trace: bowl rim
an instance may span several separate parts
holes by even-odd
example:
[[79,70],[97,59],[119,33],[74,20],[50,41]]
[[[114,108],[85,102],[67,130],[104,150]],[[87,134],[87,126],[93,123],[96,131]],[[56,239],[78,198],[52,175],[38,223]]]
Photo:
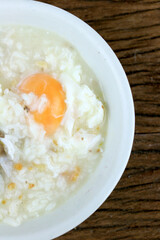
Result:
[[[126,93],[128,97],[128,104],[130,107],[129,111],[131,123],[130,124],[130,128],[128,131],[128,145],[127,149],[125,153],[125,160],[123,161],[121,169],[119,170],[119,174],[116,176],[114,181],[106,193],[105,186],[101,191],[101,198],[97,200],[93,200],[89,211],[85,211],[84,207],[83,213],[79,211],[79,215],[73,216],[72,221],[68,221],[68,223],[63,227],[63,231],[58,231],[53,235],[51,228],[49,232],[49,230],[43,231],[44,236],[39,236],[39,231],[37,236],[33,235],[33,239],[36,239],[36,237],[41,240],[59,237],[77,226],[87,219],[87,218],[97,210],[108,197],[111,193],[119,181],[123,173],[128,162],[130,156],[134,138],[135,124],[135,112],[134,107],[133,98],[127,77],[121,64],[116,55],[108,44],[95,30],[82,20],[74,15],[60,8],[46,3],[33,1],[23,1],[16,0],[12,1],[7,1],[2,3],[2,5],[9,5],[15,7],[16,3],[25,6],[25,5],[32,6],[40,9],[44,8],[48,11],[58,11],[59,13],[64,15],[72,20],[76,21],[76,23],[83,27],[97,40],[100,44],[102,50],[107,48],[107,51],[102,51],[102,53],[111,59],[113,68],[116,69],[116,74],[120,74],[124,85]],[[31,235],[27,239],[32,239]],[[22,238],[17,237],[17,240]],[[3,237],[5,239],[11,239]],[[73,224],[74,221],[74,226]]]

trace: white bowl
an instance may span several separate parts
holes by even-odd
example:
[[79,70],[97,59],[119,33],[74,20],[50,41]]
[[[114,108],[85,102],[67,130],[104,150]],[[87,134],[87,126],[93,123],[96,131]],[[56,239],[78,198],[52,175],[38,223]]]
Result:
[[104,98],[108,105],[108,126],[106,134],[106,139],[104,156],[97,168],[95,172],[81,189],[72,197],[61,206],[54,211],[39,218],[27,221],[17,228],[10,227],[2,224],[0,226],[0,239],[7,240],[12,239],[21,240],[48,240],[57,237],[74,228],[90,216],[106,199],[115,187],[119,180],[125,168],[129,158],[133,141],[135,120],[133,100],[127,78],[123,69],[116,56],[106,42],[90,27],[85,23],[76,17],[65,11],[60,9],[43,3],[31,1],[10,1],[4,0],[0,6],[0,24],[21,24],[35,26],[55,32],[73,44],[77,48],[81,55],[96,74],[104,93]]

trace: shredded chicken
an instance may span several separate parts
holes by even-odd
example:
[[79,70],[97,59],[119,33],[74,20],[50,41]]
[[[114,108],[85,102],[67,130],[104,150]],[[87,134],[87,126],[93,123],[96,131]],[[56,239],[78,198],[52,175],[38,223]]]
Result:
[[4,138],[5,136],[4,132],[0,130],[0,138]]
[[5,153],[3,144],[0,140],[0,156]]
[[11,175],[12,165],[13,165],[11,161],[9,159],[7,155],[8,155],[5,150],[5,147],[3,141],[5,139],[5,135],[4,132],[0,131],[0,165],[7,176],[10,177]]
[[0,155],[0,165],[4,171],[7,176],[7,177],[11,177],[11,174],[13,165],[11,161],[10,161],[6,155],[2,155],[1,157]]

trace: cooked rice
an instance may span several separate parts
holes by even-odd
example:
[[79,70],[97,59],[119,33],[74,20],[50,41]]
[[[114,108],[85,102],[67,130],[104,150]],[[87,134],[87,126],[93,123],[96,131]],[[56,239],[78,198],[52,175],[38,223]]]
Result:
[[[96,96],[102,99],[96,84],[94,75],[80,57],[76,50],[67,42],[51,33],[29,27],[24,27],[2,26],[0,30],[0,130],[4,135],[0,135],[0,143],[4,149],[0,156],[0,220],[5,223],[16,227],[28,218],[37,217],[44,212],[51,211],[60,203],[69,197],[91,174],[94,170],[100,158],[103,151],[102,147],[103,139],[102,130],[104,119],[104,108],[102,102]],[[42,113],[47,101],[45,94],[39,98],[32,93],[27,94],[21,93],[17,90],[17,86],[24,78],[38,72],[44,72],[51,75],[61,83],[66,94],[66,98],[67,110],[59,128],[52,136],[47,136],[42,125],[36,123],[28,109],[37,110]]]

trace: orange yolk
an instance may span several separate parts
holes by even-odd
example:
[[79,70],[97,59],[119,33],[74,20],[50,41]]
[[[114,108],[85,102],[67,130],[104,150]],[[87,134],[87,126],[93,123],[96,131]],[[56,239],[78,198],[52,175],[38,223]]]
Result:
[[57,129],[61,122],[63,117],[66,110],[65,98],[65,94],[60,83],[49,75],[41,73],[38,73],[28,77],[20,84],[19,89],[20,91],[24,93],[28,93],[33,92],[36,96],[40,97],[43,94],[45,94],[48,101],[47,105],[42,113],[40,113],[37,111],[32,112],[34,118],[37,123],[43,124],[45,130],[46,130],[47,134],[51,134]]

